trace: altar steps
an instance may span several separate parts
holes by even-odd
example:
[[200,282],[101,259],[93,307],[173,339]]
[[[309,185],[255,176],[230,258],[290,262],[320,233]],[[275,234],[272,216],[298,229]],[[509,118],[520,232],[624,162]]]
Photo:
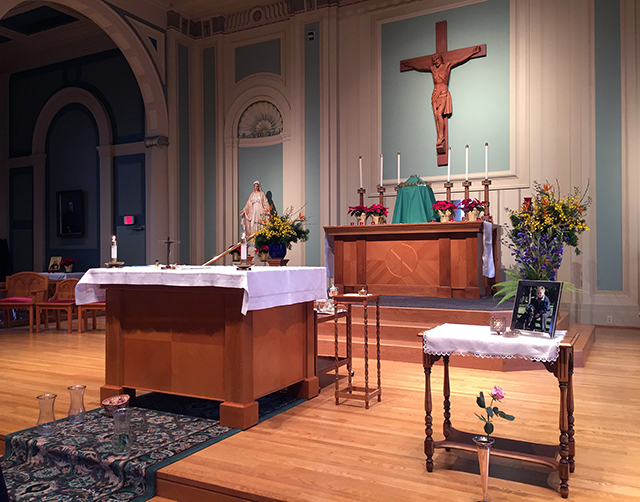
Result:
[[[510,319],[512,311],[492,311],[433,309],[401,307],[380,307],[381,360],[417,363],[422,363],[422,332],[444,323],[488,325],[491,315],[503,315]],[[452,366],[503,371],[514,371],[536,369],[541,369],[541,364],[521,359],[498,359],[452,356],[451,361]],[[575,334],[579,335],[574,354],[574,366],[582,367],[595,340],[595,329],[593,325],[575,324],[569,325],[568,316],[561,313],[557,329],[567,329],[570,335]],[[364,341],[363,307],[359,305],[352,306],[353,356],[357,358],[363,357]],[[318,353],[325,356],[334,354],[334,322],[318,323]],[[368,307],[369,359],[375,361],[376,355],[375,332],[376,325],[375,308]],[[339,352],[341,356],[346,354],[345,334],[346,330],[345,321],[340,319],[338,328],[339,338]]]

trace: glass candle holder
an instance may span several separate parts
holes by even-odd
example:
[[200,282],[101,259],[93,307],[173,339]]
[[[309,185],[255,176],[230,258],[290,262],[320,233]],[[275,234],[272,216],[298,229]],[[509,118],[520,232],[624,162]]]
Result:
[[85,385],[74,385],[68,387],[70,394],[70,405],[68,413],[68,421],[73,424],[79,424],[84,422],[85,409],[84,402],[84,394],[86,387]]
[[39,414],[37,424],[37,428],[38,434],[45,436],[54,435],[56,426],[55,423],[54,406],[57,395],[55,394],[46,393],[37,396],[39,407]]
[[496,333],[496,334],[501,336],[506,330],[507,324],[507,318],[503,316],[491,316],[490,321],[490,327],[491,331]]

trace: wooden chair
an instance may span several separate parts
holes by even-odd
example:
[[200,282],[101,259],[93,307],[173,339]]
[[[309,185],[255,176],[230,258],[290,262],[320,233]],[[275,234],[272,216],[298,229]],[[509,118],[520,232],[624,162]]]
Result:
[[68,329],[67,333],[72,333],[72,319],[73,311],[76,307],[75,300],[75,287],[79,280],[77,279],[66,279],[59,281],[56,285],[55,294],[49,300],[36,303],[36,332],[40,333],[40,317],[43,310],[44,312],[44,331],[48,330],[49,311],[54,309],[56,318],[56,329],[60,331],[60,311],[64,310],[67,314]]
[[29,311],[29,332],[32,333],[34,319],[35,305],[37,301],[46,301],[47,295],[49,278],[38,273],[34,272],[20,272],[6,278],[6,293],[3,299],[0,299],[0,307],[4,312],[5,327],[10,327],[10,311],[14,309],[20,309]]
[[93,330],[97,329],[96,328],[96,314],[98,310],[106,310],[106,302],[96,302],[80,305],[78,305],[78,332],[81,333],[84,331],[88,331],[88,322],[87,315],[89,311],[91,311],[92,317],[92,322]]

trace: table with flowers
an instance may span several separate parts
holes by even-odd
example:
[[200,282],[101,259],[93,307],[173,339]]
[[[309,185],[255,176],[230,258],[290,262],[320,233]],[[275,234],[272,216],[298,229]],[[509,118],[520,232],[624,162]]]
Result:
[[[560,495],[566,499],[569,491],[568,485],[569,473],[575,471],[574,457],[575,453],[573,404],[573,349],[576,338],[563,331],[556,332],[554,338],[522,335],[509,338],[492,334],[488,326],[444,324],[423,333],[423,364],[425,376],[425,414],[426,436],[424,443],[427,472],[433,472],[433,456],[436,448],[455,449],[475,451],[471,433],[459,431],[452,426],[450,407],[449,359],[451,355],[500,358],[522,358],[541,362],[557,379],[560,391],[559,424],[560,433],[559,444],[549,445],[499,438],[495,438],[495,444],[491,449],[491,455],[510,458],[549,466],[558,470],[560,481]],[[433,365],[442,358],[444,365],[444,377],[443,388],[444,404],[443,441],[434,441],[433,436],[431,373]]]

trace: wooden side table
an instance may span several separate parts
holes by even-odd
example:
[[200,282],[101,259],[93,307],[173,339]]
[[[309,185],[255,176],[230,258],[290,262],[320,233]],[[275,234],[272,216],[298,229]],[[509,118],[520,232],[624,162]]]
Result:
[[[560,481],[560,493],[563,498],[568,497],[569,489],[568,485],[569,473],[575,470],[574,409],[573,384],[573,349],[577,337],[568,335],[560,344],[557,360],[542,363],[557,379],[560,391],[559,416],[559,444],[552,445],[505,439],[496,437],[494,445],[491,449],[491,455],[526,461],[548,466],[558,470]],[[426,470],[431,473],[434,467],[433,456],[436,448],[455,449],[470,451],[477,451],[471,439],[475,434],[456,430],[451,424],[450,398],[449,355],[431,354],[423,351],[423,363],[425,378],[425,432],[424,449],[426,456]],[[431,373],[433,365],[442,357],[444,364],[443,396],[444,413],[443,432],[445,440],[441,441],[433,441],[433,425],[432,414],[433,404],[431,392]]]
[[[352,363],[352,351],[351,334],[349,328],[351,316],[351,304],[336,304],[335,309],[335,313],[328,313],[316,312],[316,329],[318,323],[334,321],[334,356],[323,356],[318,354],[317,345],[317,335],[316,338],[316,364],[317,376],[323,375],[333,370],[335,373],[335,391],[337,394],[339,387],[339,368],[346,365],[349,386],[351,385],[353,376]],[[339,352],[339,325],[338,321],[341,317],[346,319],[345,339],[346,345],[346,357],[340,357]],[[336,404],[338,404],[338,400],[336,396]]]
[[[337,406],[340,398],[364,400],[365,404],[365,408],[369,409],[369,402],[376,396],[379,403],[381,400],[381,377],[380,342],[380,313],[379,309],[380,295],[369,294],[365,295],[349,294],[344,295],[338,295],[334,297],[334,301],[347,304],[362,304],[364,308],[364,388],[355,386],[350,376],[346,387],[340,391],[336,377],[336,389],[335,394]],[[375,305],[376,311],[376,349],[377,371],[377,385],[375,389],[371,390],[369,386],[369,366],[368,343],[368,305]],[[347,321],[347,339],[350,344],[352,337],[352,317],[350,314]]]

